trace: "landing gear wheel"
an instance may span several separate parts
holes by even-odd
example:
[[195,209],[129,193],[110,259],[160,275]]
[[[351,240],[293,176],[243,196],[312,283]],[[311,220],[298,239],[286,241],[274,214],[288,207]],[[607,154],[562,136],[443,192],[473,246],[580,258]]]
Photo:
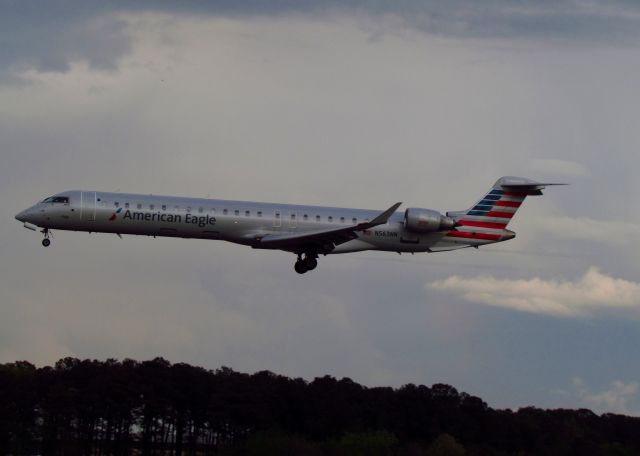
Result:
[[305,266],[307,270],[312,270],[316,268],[318,263],[316,258],[311,256],[306,256],[304,260],[304,266]]
[[44,228],[41,232],[44,235],[44,239],[42,240],[42,244],[44,247],[48,247],[51,243],[50,239],[48,238],[52,237],[52,234],[48,228]]
[[300,261],[296,261],[294,268],[297,273],[302,274],[306,273],[308,270],[304,263],[305,262],[298,260]]

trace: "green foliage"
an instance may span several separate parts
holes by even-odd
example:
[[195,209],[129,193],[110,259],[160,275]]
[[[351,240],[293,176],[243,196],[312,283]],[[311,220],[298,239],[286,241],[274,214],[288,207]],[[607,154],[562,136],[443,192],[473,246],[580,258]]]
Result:
[[602,445],[602,456],[633,456],[637,454],[633,449],[619,443],[609,443]]
[[285,456],[289,455],[294,456],[298,455],[313,456],[320,456],[324,453],[316,445],[298,436],[294,436],[286,434],[280,431],[261,431],[252,435],[245,444],[245,454],[248,456]]
[[332,443],[330,447],[332,451],[342,455],[363,456],[382,456],[391,454],[392,448],[398,444],[398,440],[394,434],[386,431],[374,431],[370,432],[360,432],[362,433],[349,432],[345,433],[342,437]]
[[465,456],[465,451],[464,446],[460,444],[450,434],[443,433],[437,437],[435,441],[431,444],[426,453],[426,456]]

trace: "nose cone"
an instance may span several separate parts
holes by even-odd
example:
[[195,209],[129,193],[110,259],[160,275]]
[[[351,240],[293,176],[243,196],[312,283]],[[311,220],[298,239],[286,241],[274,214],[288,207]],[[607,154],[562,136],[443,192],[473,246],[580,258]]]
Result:
[[15,215],[15,217],[18,221],[23,222],[23,223],[29,221],[27,220],[28,214],[28,210],[24,210]]
[[19,221],[25,223],[36,223],[38,213],[37,210],[38,208],[37,205],[28,208],[22,211],[15,215],[15,218]]

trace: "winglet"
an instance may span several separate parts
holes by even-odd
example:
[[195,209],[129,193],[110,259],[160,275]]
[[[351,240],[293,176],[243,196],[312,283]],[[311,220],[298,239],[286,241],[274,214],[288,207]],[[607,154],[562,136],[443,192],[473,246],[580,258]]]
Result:
[[403,202],[398,202],[380,214],[372,220],[363,224],[358,225],[358,228],[360,228],[360,225],[366,225],[364,229],[375,226],[385,224],[391,216],[398,208]]

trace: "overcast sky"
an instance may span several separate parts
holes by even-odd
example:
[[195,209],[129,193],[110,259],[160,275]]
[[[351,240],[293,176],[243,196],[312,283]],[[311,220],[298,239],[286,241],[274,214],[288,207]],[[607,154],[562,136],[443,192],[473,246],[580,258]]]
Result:
[[[264,369],[309,379],[328,373],[370,385],[443,382],[487,400],[493,407],[588,407],[594,410],[640,414],[640,248],[637,243],[640,154],[640,9],[635,2],[374,1],[284,2],[0,1],[0,312],[0,363],[26,359],[44,366],[62,357],[147,359],[157,356],[212,368],[224,365],[246,373]],[[509,227],[519,233],[513,241],[475,250],[410,256],[375,252],[321,257],[319,269],[301,277],[293,271],[293,255],[203,240],[154,239],[56,231],[51,248],[41,248],[39,235],[23,228],[13,215],[44,197],[68,189],[87,189],[384,209],[394,202],[446,211],[470,207],[502,174],[572,183],[528,200]]]

